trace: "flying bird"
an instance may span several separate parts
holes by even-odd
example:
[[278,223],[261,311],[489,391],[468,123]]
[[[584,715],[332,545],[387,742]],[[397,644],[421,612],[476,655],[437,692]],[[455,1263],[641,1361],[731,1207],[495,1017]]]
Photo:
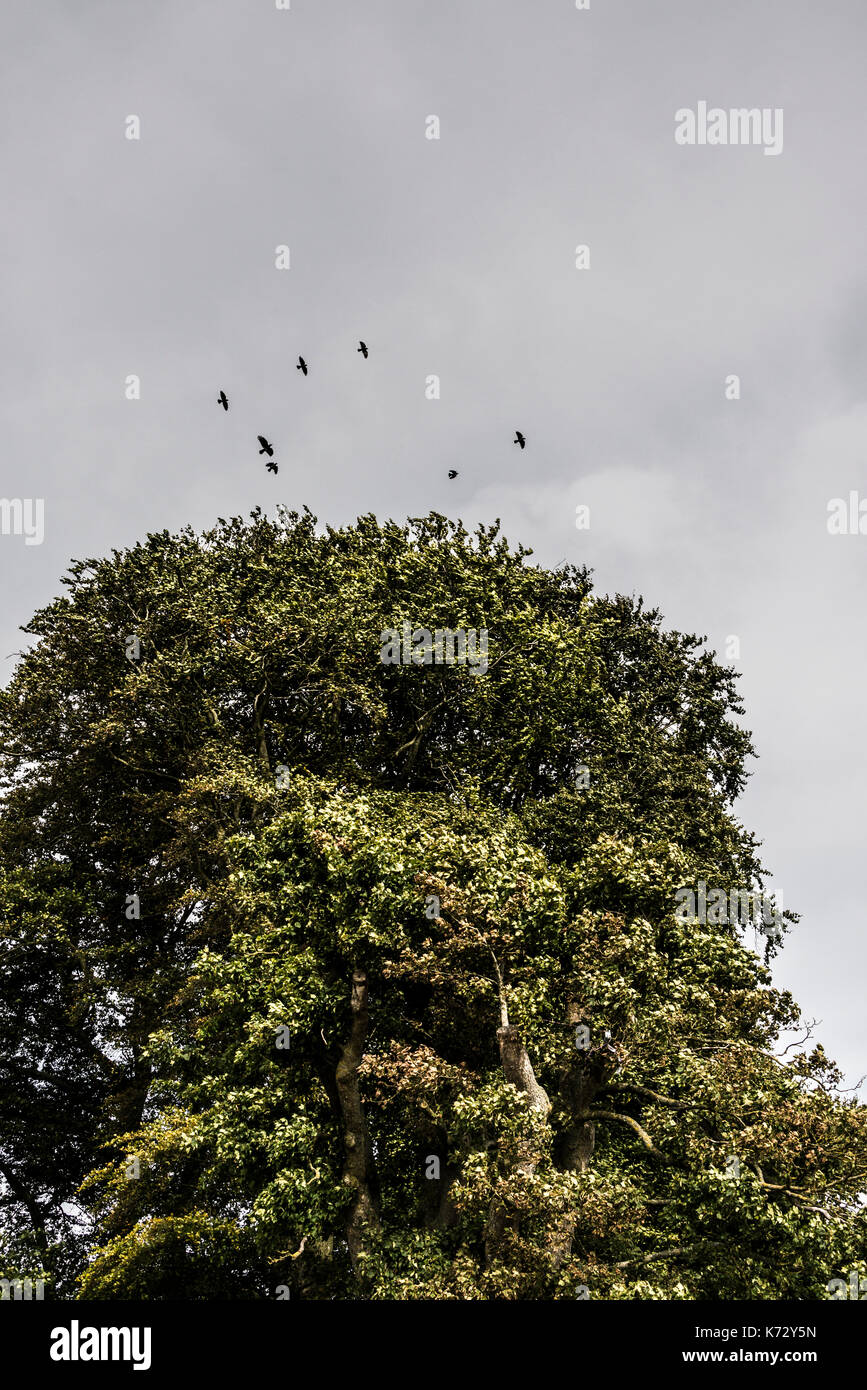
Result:
[[359,339],[359,346],[356,352],[360,352],[366,360],[368,357],[368,350],[367,346],[365,342]]
[[278,472],[278,466],[276,462],[268,460],[270,461],[266,465],[267,470],[272,472],[276,475]]
[[520,431],[516,431],[516,436],[513,442],[518,444],[522,450],[525,448],[526,441],[524,435]]
[[259,451],[260,454],[267,454],[269,458],[273,458],[273,446],[268,442],[266,438],[260,435],[261,436],[257,436],[259,444],[262,446]]
[[220,394],[218,398],[218,404],[221,404],[224,410],[224,411],[228,411],[228,407],[229,403],[224,391],[221,390]]
[[308,375],[308,368],[305,359],[300,356],[298,362],[296,365],[296,369],[301,371],[305,377]]
[[458,471],[453,469],[448,471],[448,475],[449,479],[455,479],[458,475]]

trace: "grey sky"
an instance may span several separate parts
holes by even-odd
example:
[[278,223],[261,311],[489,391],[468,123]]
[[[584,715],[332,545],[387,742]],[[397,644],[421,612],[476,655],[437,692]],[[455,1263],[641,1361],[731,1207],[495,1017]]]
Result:
[[[867,108],[863,96],[867,16],[863,0],[593,1],[585,12],[568,0],[296,0],[283,12],[270,0],[42,0],[0,12],[2,218],[2,495],[45,498],[45,544],[0,535],[1,659],[22,646],[17,627],[55,593],[70,557],[103,553],[147,533],[284,503],[338,524],[367,511],[400,519],[437,508],[470,524],[500,516],[509,539],[533,545],[540,562],[587,561],[601,590],[641,591],[676,627],[705,634],[720,652],[729,633],[741,639],[742,694],[761,759],[738,813],[758,833],[787,905],[804,914],[775,967],[854,1082],[867,1065],[863,992],[867,962],[861,877],[867,804],[865,577],[867,536],[829,536],[827,500],[867,486],[867,276],[865,262]],[[702,101],[722,107],[784,108],[784,151],[774,159],[755,147],[678,147],[674,112]],[[254,441],[260,431],[274,441],[280,475],[267,475]],[[591,531],[575,530],[575,505],[591,504]],[[142,400],[124,400],[124,379],[140,375]],[[123,138],[127,115],[141,117],[141,141]],[[275,247],[290,245],[291,270],[274,269]],[[741,400],[725,400],[727,374],[741,376]],[[441,376],[441,400],[425,399],[425,377]],[[576,244],[590,245],[590,270],[575,269]],[[427,115],[440,116],[440,141],[424,139]],[[311,366],[306,381],[293,368],[300,351]],[[516,426],[528,436],[525,453],[511,444]],[[231,399],[227,416],[215,404],[221,386]]]

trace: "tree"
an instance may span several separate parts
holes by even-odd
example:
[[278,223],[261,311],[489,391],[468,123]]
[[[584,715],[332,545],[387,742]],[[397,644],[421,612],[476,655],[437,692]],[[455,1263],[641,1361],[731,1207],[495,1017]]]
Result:
[[[27,630],[38,638],[2,698],[5,800],[0,839],[3,972],[0,1006],[11,1027],[0,1128],[6,1261],[44,1269],[60,1292],[86,1297],[322,1297],[824,1297],[827,1280],[863,1257],[864,1108],[837,1091],[842,1078],[820,1049],[774,1055],[779,1032],[799,1021],[793,1000],[775,990],[745,931],[675,913],[677,888],[705,879],[728,892],[763,885],[756,844],[732,813],[752,750],[731,673],[696,638],[668,632],[640,600],[595,596],[586,570],[537,568],[489,527],[470,535],[436,514],[401,527],[364,516],[354,527],[317,534],[311,515],[253,513],[198,537],[188,530],[71,567],[68,595],[37,614]],[[381,664],[381,632],[411,627],[488,630],[489,666]]]

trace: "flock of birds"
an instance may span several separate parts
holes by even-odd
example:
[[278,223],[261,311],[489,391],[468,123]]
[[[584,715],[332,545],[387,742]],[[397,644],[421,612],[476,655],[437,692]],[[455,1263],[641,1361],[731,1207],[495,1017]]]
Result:
[[[259,455],[267,455],[268,461],[265,467],[276,475],[279,471],[278,465],[274,459],[274,449],[266,437],[258,434],[257,439],[260,445]],[[216,402],[227,412],[229,408],[229,402],[224,390],[221,390]],[[305,378],[308,374],[308,367],[304,357],[300,355],[295,369],[301,371]],[[526,444],[525,436],[517,430],[513,443],[518,444],[523,451]],[[367,344],[359,339],[359,347],[355,350],[367,359],[369,354]],[[450,480],[459,476],[458,471],[451,468],[447,475]]]

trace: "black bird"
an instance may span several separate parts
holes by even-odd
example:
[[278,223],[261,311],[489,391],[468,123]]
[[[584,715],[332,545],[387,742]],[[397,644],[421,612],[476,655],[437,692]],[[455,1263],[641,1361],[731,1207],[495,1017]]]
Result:
[[520,431],[516,431],[516,436],[513,442],[518,444],[522,450],[525,448],[526,441],[524,435]]
[[278,472],[278,467],[277,463],[273,461],[269,461],[266,466],[267,470],[272,472],[276,475]]
[[367,345],[361,340],[359,340],[360,345],[356,351],[361,353],[366,360],[368,357],[368,352]]
[[220,394],[218,398],[218,404],[221,404],[225,411],[229,410],[228,409],[228,400],[226,396],[224,391],[221,390]]
[[453,469],[448,471],[448,475],[449,479],[455,479],[458,475],[458,471]]
[[268,442],[266,438],[260,435],[261,436],[257,436],[259,444],[262,446],[259,451],[260,454],[267,454],[269,458],[273,458],[273,446]]
[[299,359],[295,369],[302,371],[305,378],[308,374],[308,367],[303,357],[299,356]]

